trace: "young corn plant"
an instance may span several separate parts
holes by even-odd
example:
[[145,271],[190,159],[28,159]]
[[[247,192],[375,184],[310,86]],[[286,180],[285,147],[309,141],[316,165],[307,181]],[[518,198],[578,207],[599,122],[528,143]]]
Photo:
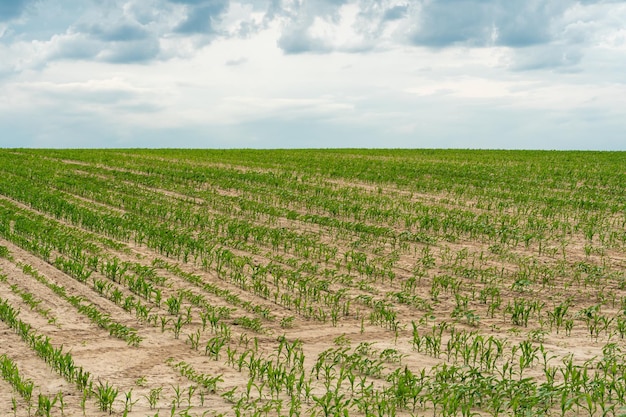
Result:
[[118,394],[118,389],[109,384],[107,380],[104,385],[100,380],[95,392],[96,398],[100,411],[108,411],[111,415],[113,411],[113,404]]
[[52,399],[48,396],[40,393],[38,396],[38,402],[36,416],[49,417],[51,416],[52,409],[58,400],[58,396],[54,396]]

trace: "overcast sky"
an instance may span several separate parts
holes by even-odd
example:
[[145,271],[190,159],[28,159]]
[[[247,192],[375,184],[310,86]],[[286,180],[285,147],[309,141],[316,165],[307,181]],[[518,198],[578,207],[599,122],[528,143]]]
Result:
[[626,150],[626,1],[516,0],[7,0],[0,0],[0,147],[261,147],[393,147],[572,149]]

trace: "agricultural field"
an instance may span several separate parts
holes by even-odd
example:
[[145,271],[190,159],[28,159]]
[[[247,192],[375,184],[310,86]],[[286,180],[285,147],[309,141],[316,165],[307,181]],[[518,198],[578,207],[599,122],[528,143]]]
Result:
[[408,150],[59,150],[1,149],[0,162],[0,416],[367,416],[626,416],[626,160],[626,153],[578,152]]

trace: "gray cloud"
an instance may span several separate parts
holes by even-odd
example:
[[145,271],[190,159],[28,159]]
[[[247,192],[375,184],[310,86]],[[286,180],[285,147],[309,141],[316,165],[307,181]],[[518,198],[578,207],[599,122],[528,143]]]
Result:
[[175,3],[179,3],[187,5],[187,12],[186,17],[173,31],[183,34],[211,34],[215,32],[214,23],[220,19],[222,14],[228,9],[229,4],[229,0],[169,0]]
[[2,0],[0,3],[0,22],[7,21],[20,16],[25,9],[31,4],[35,2],[35,0]]
[[389,21],[401,19],[405,17],[408,11],[408,5],[404,4],[405,5],[397,5],[386,9],[381,20],[385,21]]
[[550,69],[560,72],[574,72],[579,71],[578,65],[591,45],[600,42],[600,33],[619,29],[619,24],[611,24],[607,16],[611,3],[625,3],[624,0],[585,1],[565,0],[544,1],[540,0],[513,1],[507,0],[446,0],[430,1],[422,0],[419,7],[414,9],[407,19],[414,27],[407,33],[410,44],[438,49],[457,46],[472,47],[486,47],[497,46],[509,48],[511,58],[510,69],[517,71]]
[[341,6],[348,3],[348,0],[328,0],[293,2],[283,0],[281,1],[271,1],[268,12],[275,18],[286,18],[288,22],[281,36],[278,40],[278,46],[286,53],[291,54],[295,54],[307,52],[328,52],[332,50],[332,46],[327,44],[320,39],[315,37],[310,34],[310,29],[318,16],[336,24],[339,18],[339,10]]
[[583,55],[579,48],[575,48],[570,46],[556,45],[542,45],[531,48],[521,48],[515,51],[515,58],[511,68],[516,71],[551,69],[561,72],[577,72],[576,65],[580,63]]
[[[56,60],[89,60],[113,63],[144,63],[153,60],[168,59],[177,54],[161,50],[162,39],[173,36],[183,38],[195,35],[195,45],[211,42],[216,36],[227,34],[218,26],[229,7],[229,0],[112,0],[86,5],[79,0],[75,4],[60,1],[58,11],[52,2],[37,0],[0,0],[0,22],[23,14],[28,5],[37,4],[24,20],[10,21],[0,28],[6,34],[0,41],[8,45],[23,43],[17,50],[35,52],[26,59],[22,56],[7,57],[10,61],[0,66],[0,72],[5,73],[13,68],[44,68],[48,62]],[[37,50],[27,44],[32,40],[37,40]],[[48,28],[42,31],[41,27]]]
[[[197,5],[186,2],[163,0],[117,0],[92,8],[87,12],[77,15],[73,23],[61,34],[53,36],[48,42],[47,60],[91,60],[112,63],[144,63],[159,59],[168,59],[171,54],[167,56],[161,51],[161,38],[171,35],[189,11]],[[202,7],[210,6],[210,2],[204,1]]]
[[158,40],[150,37],[149,39],[130,42],[120,42],[110,43],[100,51],[96,58],[102,61],[112,63],[141,63],[155,59],[158,55],[160,51]]
[[[511,1],[507,0],[445,0],[410,2],[399,2],[391,0],[325,0],[313,2],[295,2],[272,0],[269,4],[266,18],[287,20],[278,44],[286,53],[321,52],[335,50],[334,46],[312,35],[310,30],[316,19],[321,18],[331,24],[338,24],[340,7],[350,3],[357,6],[360,11],[357,21],[353,26],[355,33],[371,44],[375,43],[388,23],[405,20],[402,37],[411,45],[441,48],[457,45],[480,47],[496,45],[516,48],[549,43],[559,34],[556,24],[568,8],[576,4],[574,0],[555,0],[547,2],[540,0]],[[363,47],[354,49],[361,52]]]
[[249,61],[245,58],[240,58],[238,59],[230,60],[226,61],[225,65],[228,66],[234,67],[243,65]]
[[293,27],[289,28],[282,34],[277,43],[280,48],[287,54],[295,54],[311,52],[328,52],[332,49],[330,46],[326,45],[320,40],[313,37],[308,33],[308,26],[304,25],[303,26],[295,25]]
[[[438,49],[458,46],[469,47],[501,46],[510,48],[510,68],[516,70],[557,68],[563,71],[579,64],[591,42],[599,43],[603,39],[598,35],[620,24],[620,17],[614,17],[611,24],[608,9],[625,0],[526,0],[522,1],[500,0],[232,0],[236,7],[230,8],[231,0],[111,0],[87,5],[77,0],[73,3],[59,2],[64,9],[56,12],[54,32],[44,23],[54,10],[54,3],[38,0],[0,0],[0,21],[6,20],[3,43],[36,40],[49,49],[40,55],[50,59],[77,59],[102,61],[114,63],[141,63],[178,56],[165,39],[183,40],[191,36],[195,48],[221,37],[249,38],[272,25],[281,27],[276,44],[287,54],[343,52],[359,53],[401,44]],[[352,33],[345,39],[334,38],[333,32],[316,31],[316,25],[320,20],[330,28],[340,25]],[[265,10],[264,19],[241,17],[241,10],[249,10],[250,6],[256,13]],[[351,14],[356,9],[355,21],[342,20],[341,9],[347,5]],[[8,20],[21,15],[26,16],[18,22]],[[5,63],[0,70],[6,72],[12,65]],[[48,27],[44,32],[37,32],[37,27]],[[33,13],[23,14],[31,5]],[[37,61],[19,58],[20,62]]]
[[100,44],[80,34],[75,34],[71,35],[54,37],[50,42],[52,45],[46,57],[46,60],[68,59],[71,60],[77,59],[78,60],[92,59],[97,55],[101,48]]
[[554,20],[562,15],[562,14],[572,3],[560,1],[526,1],[522,2],[505,2],[499,5],[495,18],[495,26],[498,32],[496,42],[497,44],[514,47],[521,47],[549,42],[552,38],[551,27]]
[[77,32],[56,37],[51,40],[52,45],[45,60],[92,60],[113,63],[140,63],[152,60],[158,57],[160,50],[158,38],[145,36],[136,39],[132,36],[126,37],[120,35],[120,40],[106,34],[87,32]]
[[111,41],[118,42],[142,40],[150,36],[149,32],[141,25],[135,22],[126,22],[107,26],[101,24],[95,24],[85,29],[85,31],[93,37],[102,41],[108,42]]
[[490,4],[476,0],[454,0],[450,1],[429,3],[424,5],[418,19],[418,28],[409,38],[415,44],[436,47],[443,47],[461,42],[471,44],[485,44],[493,30],[493,23],[489,17]]
[[430,2],[422,2],[420,11],[415,18],[417,27],[409,38],[416,45],[443,47],[459,44],[474,46],[484,46],[495,45],[515,47],[521,47],[549,42],[553,36],[553,24],[567,9],[575,4],[572,0],[555,0],[547,2],[539,0],[528,0],[521,2],[505,0],[441,0]]
[[218,0],[167,0],[171,3],[175,3],[188,5],[195,6],[207,6],[219,8],[219,4],[224,3],[224,1]]
[[[385,40],[392,43],[439,49],[458,46],[479,48],[496,46],[510,48],[513,61],[509,67],[515,70],[555,68],[561,71],[568,67],[572,70],[581,60],[595,33],[599,31],[597,19],[593,14],[610,3],[626,3],[624,0],[599,0],[595,1],[557,0],[548,1],[538,0],[513,1],[509,0],[422,0],[409,2],[394,0],[346,0],[309,2],[303,1],[270,0],[265,20],[278,19],[283,22],[282,32],[276,44],[287,54],[342,52],[361,52],[376,49],[381,43],[381,37],[386,36]],[[341,7],[347,4],[356,5],[359,10],[356,22],[352,23],[351,28],[358,42],[345,46],[334,39],[313,34],[313,26],[320,18],[330,25],[339,23]],[[393,24],[393,33],[385,30]]]
[[265,13],[264,19],[265,23],[267,23],[273,20],[277,17],[281,15],[283,11],[282,0],[269,0],[268,3],[267,9]]

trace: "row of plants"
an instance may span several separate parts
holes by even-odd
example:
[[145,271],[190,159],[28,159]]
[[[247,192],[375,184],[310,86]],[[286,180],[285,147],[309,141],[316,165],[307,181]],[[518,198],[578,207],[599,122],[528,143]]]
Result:
[[[235,415],[560,415],[620,415],[624,395],[623,364],[626,300],[622,257],[626,239],[622,177],[603,178],[621,164],[621,155],[562,155],[489,153],[480,157],[460,151],[302,151],[288,152],[143,150],[63,151],[16,150],[2,156],[0,235],[76,279],[84,289],[115,302],[140,321],[162,329],[189,348],[179,359],[166,362],[186,386],[172,385],[173,398],[169,413],[183,415],[206,409],[204,400],[191,401],[216,374],[228,382],[238,372],[249,382],[235,389],[216,379],[209,406],[224,410],[217,393]],[[336,348],[318,347],[343,330],[359,341],[353,349],[347,336],[335,339]],[[571,347],[583,340],[589,347],[584,357]],[[157,397],[150,392],[145,398],[156,412]],[[582,163],[585,156],[607,164]],[[286,334],[276,340],[276,330]]]

